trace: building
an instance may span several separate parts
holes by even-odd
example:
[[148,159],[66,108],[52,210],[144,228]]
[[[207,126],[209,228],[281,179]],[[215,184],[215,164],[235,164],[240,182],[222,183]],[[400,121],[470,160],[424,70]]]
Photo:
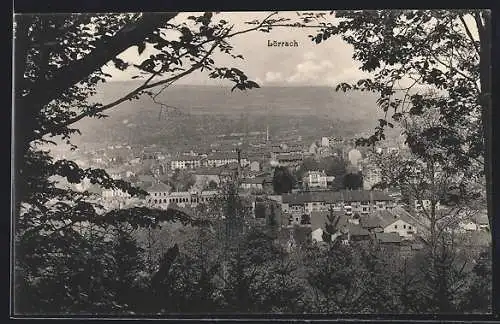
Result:
[[380,191],[348,190],[340,191],[327,191],[305,192],[286,194],[282,194],[282,209],[286,212],[302,212],[309,214],[314,211],[326,211],[330,209],[338,211],[343,211],[347,215],[353,215],[354,213],[367,214],[373,211],[381,209],[384,210],[394,208],[394,199],[385,193]]
[[308,153],[309,152],[311,154],[316,154],[318,147],[316,143],[314,141],[309,147]]
[[147,202],[153,205],[159,205],[163,203],[167,203],[166,198],[169,194],[170,190],[170,187],[164,183],[159,181],[158,181],[154,183],[148,188],[145,190],[149,193],[146,199]]
[[330,143],[330,141],[328,137],[322,137],[321,142],[321,146],[325,147],[329,147]]
[[[204,166],[211,167],[219,167],[227,164],[234,163],[238,163],[238,158],[237,154],[231,152],[227,153],[223,152],[215,152],[217,153],[212,153],[207,156],[206,159]],[[241,157],[240,160],[241,166],[247,166],[249,163],[248,159],[245,157]]]
[[479,227],[477,223],[471,220],[467,221],[463,221],[458,224],[459,228],[464,231],[475,231],[479,230]]
[[329,183],[331,183],[334,179],[334,177],[328,177],[324,171],[308,171],[304,176],[302,180],[303,185],[307,188],[311,189],[312,188],[321,188],[325,189],[327,188]]
[[302,154],[278,154],[276,157],[277,162],[282,166],[288,166],[286,167],[293,166],[297,166],[301,164],[303,160],[303,158]]
[[[323,242],[323,235],[326,230],[326,224],[329,223],[329,217],[333,218],[335,223],[335,228],[339,231],[345,233],[347,229],[348,219],[346,215],[342,213],[337,212],[323,211],[313,211],[310,216],[310,225],[311,229],[312,241]],[[336,238],[335,233],[330,233],[332,241]]]
[[395,233],[387,233],[383,232],[385,233],[376,233],[375,235],[376,243],[380,245],[381,247],[388,248],[399,249],[399,248],[401,244],[401,237]]
[[259,172],[261,170],[260,163],[257,161],[252,161],[250,164],[250,170],[255,172]]
[[331,240],[342,239],[347,245],[349,242],[360,241],[366,241],[371,239],[371,233],[357,222],[353,222],[353,217],[345,215],[345,213],[337,211],[313,211],[310,217],[312,241],[322,242],[324,233],[328,231],[331,236]]
[[263,177],[257,177],[253,178],[246,178],[241,181],[241,183],[240,187],[244,189],[253,189],[262,190],[265,178]]
[[360,223],[362,227],[372,232],[379,233],[396,233],[403,239],[413,239],[418,231],[419,224],[417,222],[409,213],[401,209],[391,210],[378,210],[366,216],[361,218]]
[[166,209],[170,205],[174,204],[181,207],[195,207],[201,203],[206,203],[210,201],[216,197],[219,191],[205,191],[197,192],[193,191],[189,192],[171,192],[165,191],[166,187],[161,184],[154,184],[152,188],[148,189],[149,194],[146,200],[149,205],[154,207]]
[[482,230],[489,231],[489,221],[488,217],[487,212],[486,212],[478,214],[475,218],[475,221],[477,225],[479,230]]
[[359,224],[357,224],[349,222],[347,225],[347,239],[349,242],[354,241],[366,241],[371,239],[370,232]]
[[170,167],[172,170],[181,169],[179,170],[200,168],[203,164],[204,162],[204,158],[200,156],[195,156],[184,155],[173,158],[170,162]]

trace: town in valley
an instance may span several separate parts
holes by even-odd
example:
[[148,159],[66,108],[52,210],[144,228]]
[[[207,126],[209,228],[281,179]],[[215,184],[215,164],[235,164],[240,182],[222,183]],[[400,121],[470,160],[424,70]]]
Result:
[[[383,180],[380,167],[373,162],[374,156],[385,154],[394,155],[407,154],[409,150],[401,136],[385,141],[376,147],[356,146],[356,138],[366,134],[362,133],[350,137],[332,136],[327,135],[308,142],[304,141],[300,135],[294,138],[288,134],[270,135],[269,126],[265,130],[214,135],[212,143],[204,147],[198,143],[183,145],[184,151],[170,151],[159,145],[133,146],[128,143],[104,144],[99,149],[85,150],[85,145],[73,151],[67,150],[59,152],[58,158],[72,158],[81,165],[104,168],[113,179],[124,180],[146,191],[147,195],[135,198],[118,189],[104,189],[87,181],[74,185],[76,189],[93,193],[96,200],[108,209],[147,206],[153,208],[177,210],[196,218],[196,210],[203,210],[203,206],[223,195],[223,187],[227,184],[236,185],[238,193],[246,204],[245,225],[265,228],[279,226],[279,232],[275,240],[290,251],[305,244],[324,244],[324,233],[346,245],[353,241],[366,241],[403,254],[411,254],[422,249],[429,231],[429,219],[423,210],[430,209],[431,202],[429,198],[416,197],[395,187],[378,190],[376,185]],[[481,250],[488,244],[489,227],[486,208],[458,222],[453,230],[462,237],[464,246]],[[286,169],[294,179],[292,188],[287,193],[277,193],[272,185],[276,170]],[[341,171],[333,175],[323,161],[341,165]],[[327,232],[326,227],[331,220],[337,224],[334,233]],[[444,212],[448,207],[437,201],[436,208]],[[353,185],[346,184],[346,176],[354,178]]]

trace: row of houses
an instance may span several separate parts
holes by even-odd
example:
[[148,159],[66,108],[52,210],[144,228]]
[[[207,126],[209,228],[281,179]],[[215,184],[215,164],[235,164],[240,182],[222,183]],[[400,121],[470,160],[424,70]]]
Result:
[[351,190],[342,190],[340,191],[314,191],[285,194],[282,195],[282,208],[284,212],[301,215],[306,214],[310,215],[314,211],[327,211],[331,209],[337,211],[343,211],[347,215],[351,215],[355,213],[367,214],[372,211],[390,209],[395,207],[394,199],[386,193],[381,191]]
[[[221,153],[205,154],[196,156],[186,155],[178,156],[174,158],[170,161],[170,166],[172,170],[178,169],[182,170],[187,169],[194,169],[204,167],[219,167],[227,164],[234,163],[238,163],[238,156],[233,153]],[[247,157],[240,157],[240,163],[242,167],[249,165],[250,163]]]

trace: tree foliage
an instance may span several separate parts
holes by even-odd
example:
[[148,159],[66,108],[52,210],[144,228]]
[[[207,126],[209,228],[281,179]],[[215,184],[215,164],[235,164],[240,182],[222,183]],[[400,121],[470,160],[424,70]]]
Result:
[[180,170],[176,169],[170,178],[168,182],[174,191],[187,191],[192,188],[196,181],[195,177],[192,173],[182,170]]
[[426,155],[425,142],[442,150],[433,157],[449,161],[466,170],[477,165],[489,180],[490,170],[487,161],[490,149],[489,134],[491,126],[491,13],[487,10],[362,10],[348,11],[340,10],[319,16],[305,13],[299,25],[317,24],[321,26],[316,34],[310,35],[311,40],[318,44],[338,35],[354,49],[353,58],[361,63],[360,69],[370,76],[351,83],[339,83],[337,91],[365,91],[377,93],[379,97],[377,103],[386,115],[379,120],[372,136],[359,140],[358,144],[373,144],[385,138],[384,130],[404,121],[411,116],[420,116],[429,110],[440,109],[439,124],[424,128],[415,134],[407,134],[407,143],[415,154]]
[[295,183],[295,179],[288,169],[288,168],[279,166],[274,169],[273,182],[272,180],[274,192],[278,194],[286,193],[290,193]]
[[[54,159],[40,144],[52,144],[59,137],[71,145],[70,136],[79,132],[74,124],[84,118],[105,118],[106,110],[145,94],[161,105],[155,98],[169,85],[194,71],[207,72],[209,78],[225,79],[233,84],[233,91],[260,87],[237,68],[216,64],[213,54],[217,51],[234,59],[241,59],[229,42],[231,37],[255,30],[267,32],[285,22],[273,13],[247,30],[235,31],[230,22],[217,18],[217,14],[206,12],[197,16],[191,15],[182,23],[176,22],[177,13],[22,15],[15,18],[15,161],[16,165],[15,220],[15,312],[23,314],[98,314],[202,312],[295,312],[356,313],[485,311],[489,298],[491,268],[486,254],[475,258],[472,269],[457,249],[445,226],[431,236],[433,240],[423,253],[401,263],[401,256],[374,247],[358,244],[345,245],[339,240],[307,248],[304,256],[286,252],[273,235],[249,226],[247,221],[251,216],[249,203],[239,195],[236,186],[223,187],[220,198],[200,206],[194,217],[171,209],[166,211],[141,207],[107,210],[92,193],[78,191],[73,187],[85,179],[100,187],[120,189],[138,198],[147,193],[123,181],[112,179],[105,170],[80,167],[75,161]],[[298,27],[314,22],[322,23],[320,32],[312,37],[313,42],[320,43],[337,34],[354,47],[354,57],[372,77],[350,84],[342,83],[338,89],[379,92],[378,106],[391,115],[381,119],[373,137],[359,143],[373,144],[384,138],[383,130],[397,122],[406,127],[407,140],[414,157],[394,166],[383,181],[402,184],[403,179],[411,179],[418,190],[435,192],[433,202],[441,201],[443,191],[461,204],[468,203],[474,192],[468,185],[476,180],[474,174],[483,164],[488,148],[482,138],[489,124],[489,14],[485,11],[448,10],[338,11],[335,17],[344,19],[331,24],[326,14],[303,14]],[[120,70],[136,70],[142,84],[124,96],[108,103],[94,103],[89,100],[98,85],[109,78],[101,68],[110,63]],[[140,245],[133,233],[141,229],[150,233],[164,222],[198,226],[187,240],[158,249]],[[272,184],[277,193],[290,192],[295,182],[288,169],[277,167]],[[331,175],[342,172],[342,162],[328,160],[322,167]],[[119,54],[132,48],[142,55],[139,62],[126,62]],[[422,123],[416,128],[411,118],[426,120],[432,109],[437,109],[437,124]],[[327,234],[337,233],[335,219],[328,219]],[[479,35],[478,41],[472,35],[469,23],[471,16]],[[269,224],[279,231],[276,220],[270,217]],[[415,175],[420,169],[420,177],[408,177],[408,172]],[[408,86],[398,86],[398,82],[410,82]],[[433,208],[429,215],[439,216]],[[443,172],[436,178],[437,167]]]
[[[95,311],[101,302],[113,308],[113,298],[98,293],[109,294],[107,283],[95,281],[96,289],[89,287],[87,292],[80,292],[74,282],[70,286],[66,280],[74,275],[87,276],[95,276],[89,273],[79,274],[79,263],[96,272],[102,271],[106,277],[112,267],[104,265],[110,255],[104,238],[95,236],[95,248],[102,252],[102,260],[88,259],[88,256],[77,258],[78,253],[83,253],[89,244],[79,231],[87,225],[99,231],[105,231],[121,222],[127,222],[134,227],[154,227],[162,220],[190,221],[187,215],[170,211],[153,210],[143,207],[120,210],[107,210],[97,203],[97,198],[88,192],[80,192],[72,187],[87,178],[94,185],[124,191],[134,196],[147,194],[124,181],[114,180],[103,169],[81,168],[75,161],[54,159],[42,146],[53,145],[61,139],[75,149],[70,140],[72,135],[80,133],[75,123],[85,118],[106,118],[105,111],[146,94],[156,101],[156,96],[172,83],[197,70],[208,72],[208,77],[228,80],[234,84],[233,89],[245,90],[260,87],[239,69],[218,65],[212,57],[216,51],[235,59],[242,59],[241,55],[235,54],[229,40],[233,36],[259,29],[260,26],[236,31],[231,24],[209,11],[197,16],[192,15],[180,23],[175,21],[177,13],[88,14],[40,15],[32,14],[16,15],[14,23],[15,59],[14,65],[15,105],[14,135],[16,140],[14,158],[15,168],[15,221],[16,255],[21,257],[16,263],[16,272],[23,274],[19,282],[42,297],[32,306],[39,312],[49,312],[81,310]],[[121,97],[109,102],[91,102],[97,86],[111,78],[102,69],[107,63],[119,70],[137,71],[137,77],[143,80],[140,86]],[[121,57],[122,52],[136,48],[140,62],[126,61]],[[57,302],[49,295],[56,289],[61,296]],[[23,307],[24,303],[16,301],[16,312]],[[61,275],[45,275],[45,271],[53,274],[55,268]],[[22,298],[23,293],[16,293],[16,298]],[[102,281],[110,279],[101,275]],[[148,50],[152,55],[144,55]]]
[[343,186],[345,189],[352,190],[362,189],[363,185],[363,178],[361,174],[359,173],[348,173],[344,175],[343,180]]

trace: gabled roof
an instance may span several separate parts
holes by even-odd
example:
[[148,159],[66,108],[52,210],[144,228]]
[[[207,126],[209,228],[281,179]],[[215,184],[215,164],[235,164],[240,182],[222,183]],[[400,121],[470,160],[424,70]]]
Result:
[[[329,219],[330,211],[312,211],[310,217],[310,221],[312,230],[319,228],[325,228],[325,223],[329,223]],[[337,211],[332,211],[332,215],[336,221],[338,219],[336,225],[337,229],[347,228],[348,224],[348,217],[342,212]]]
[[358,224],[348,223],[347,226],[349,232],[351,236],[369,236],[369,231],[364,228],[360,225]]
[[300,204],[310,202],[322,202],[332,203],[344,201],[350,202],[351,201],[370,201],[371,199],[374,201],[392,201],[393,199],[385,193],[380,191],[354,190],[343,190],[339,191],[328,191],[306,192],[287,194],[283,194],[283,203],[293,203]]
[[324,170],[310,170],[312,171],[307,171],[304,176],[305,177],[307,177],[311,175],[317,175],[326,177],[326,174]]
[[219,170],[221,169],[213,168],[199,168],[201,169],[197,169],[193,172],[195,176],[196,175],[201,175],[199,176],[206,175],[219,175],[221,171]]
[[373,212],[370,216],[367,216],[372,218],[374,223],[373,224],[377,221],[380,226],[380,227],[384,228],[388,226],[398,220],[399,220],[399,218],[388,210],[378,210]]
[[414,226],[419,223],[407,212],[400,208],[395,210],[378,210],[373,212],[369,215],[365,216],[361,218],[360,222],[363,227],[368,229],[373,228],[379,227],[384,228],[399,220],[401,220],[409,224]]
[[263,184],[263,183],[265,179],[264,177],[256,177],[254,178],[247,178],[242,180],[242,183],[253,184]]
[[302,160],[303,158],[302,154],[297,154],[294,153],[290,154],[278,154],[277,159],[280,160]]
[[380,222],[380,220],[376,217],[367,216],[363,216],[360,220],[360,224],[363,228],[370,229],[381,227]]
[[180,155],[180,156],[173,157],[171,161],[196,161],[204,159],[204,157],[200,156],[184,155]]
[[[237,154],[232,152],[214,152],[216,153],[212,153],[208,154],[207,159],[208,160],[237,160]],[[247,158],[242,155],[241,154],[241,159]]]
[[412,225],[422,225],[420,221],[413,216],[407,211],[404,209],[400,207],[396,207],[392,209],[391,212],[392,213],[398,216],[399,218],[400,219]]
[[328,214],[330,213],[323,211],[312,211],[310,217],[311,228],[313,231],[319,228],[323,229],[328,221]]
[[401,239],[398,233],[376,233],[375,235],[377,240],[381,243],[383,244],[386,243],[401,243]]

